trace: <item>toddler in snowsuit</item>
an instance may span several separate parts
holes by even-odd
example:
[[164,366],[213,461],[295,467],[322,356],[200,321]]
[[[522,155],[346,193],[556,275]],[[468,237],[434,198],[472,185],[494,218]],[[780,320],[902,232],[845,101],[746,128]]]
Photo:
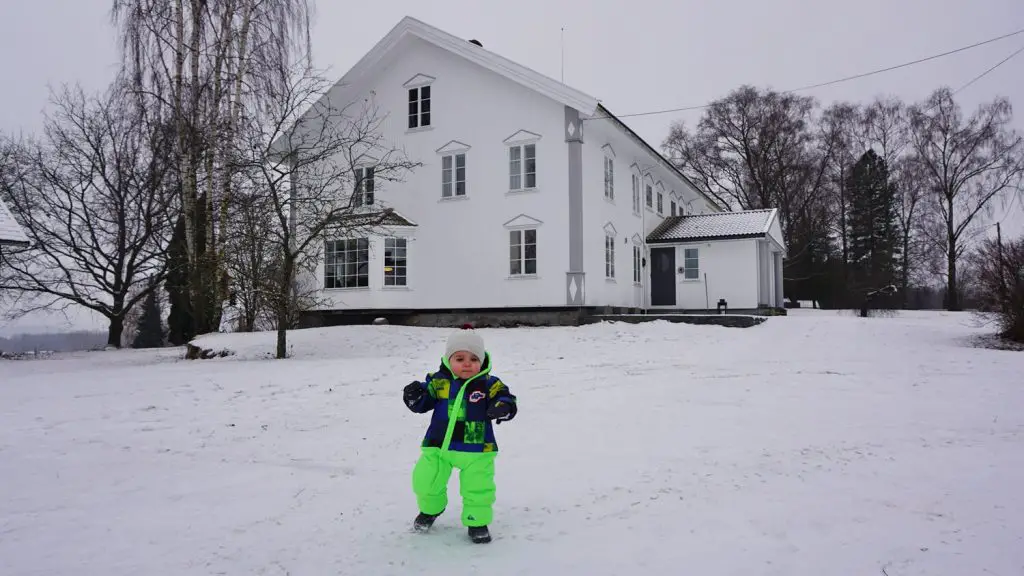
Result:
[[491,374],[491,355],[486,351],[482,337],[473,330],[465,329],[453,332],[447,341],[445,354],[438,370],[427,375],[424,382],[412,382],[404,388],[403,399],[406,406],[416,414],[433,410],[432,417],[421,446],[421,453],[412,473],[413,488],[420,512],[413,523],[416,530],[427,530],[448,505],[447,484],[453,468],[459,468],[460,491],[463,500],[462,523],[467,526],[470,538],[477,543],[490,542],[490,535],[487,527],[493,517],[492,507],[495,500],[494,463],[498,451],[491,420],[499,422],[511,420],[517,413],[516,398],[499,378]]

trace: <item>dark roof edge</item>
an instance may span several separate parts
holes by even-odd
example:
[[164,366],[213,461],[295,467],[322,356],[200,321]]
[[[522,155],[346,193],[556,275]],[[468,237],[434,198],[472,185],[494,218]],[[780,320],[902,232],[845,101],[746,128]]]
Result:
[[673,172],[676,174],[688,184],[712,206],[720,212],[729,212],[729,210],[724,210],[699,187],[696,185],[671,162],[655,149],[620,119],[613,114],[600,102],[596,109],[603,111],[610,118],[623,128],[634,138],[638,141]]
[[674,244],[700,242],[715,240],[753,239],[765,237],[767,234],[759,233],[751,233],[749,234],[742,234],[720,235],[693,237],[648,239],[646,244]]

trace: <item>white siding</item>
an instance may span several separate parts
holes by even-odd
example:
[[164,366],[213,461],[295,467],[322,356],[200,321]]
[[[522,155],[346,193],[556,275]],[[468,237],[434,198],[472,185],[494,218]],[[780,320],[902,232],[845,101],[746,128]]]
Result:
[[[409,287],[404,289],[383,289],[383,239],[372,240],[369,288],[325,290],[326,308],[366,309],[371,308],[455,308],[517,306],[561,306],[565,304],[565,273],[568,269],[568,196],[567,149],[562,132],[564,106],[429,43],[409,37],[381,63],[374,74],[349,91],[358,99],[373,96],[382,113],[390,115],[383,128],[385,137],[397,142],[412,159],[424,163],[402,183],[376,182],[376,199],[417,223],[409,242]],[[537,278],[509,279],[509,230],[502,225],[522,215],[538,220]],[[509,161],[505,139],[522,130],[537,134],[537,191],[516,193],[509,192]],[[469,146],[466,156],[466,197],[457,199],[441,199],[441,156],[435,151],[454,140]],[[407,132],[408,90],[402,85],[420,73],[435,78],[431,84],[431,128]],[[323,264],[316,270],[318,285],[323,286]]]
[[15,219],[4,202],[0,199],[0,245],[7,243],[28,243],[29,241],[25,233]]
[[[587,283],[586,306],[603,306],[643,307],[649,299],[644,296],[649,293],[650,271],[646,266],[641,271],[641,285],[633,283],[633,253],[634,237],[642,239],[669,215],[669,197],[672,192],[692,203],[694,214],[711,211],[703,199],[673,171],[664,166],[651,152],[610,119],[600,118],[585,121],[583,159],[584,231],[584,258]],[[614,281],[605,278],[604,252],[605,230],[609,223],[616,229],[616,277]],[[614,202],[604,197],[604,157],[611,154],[609,148],[614,151]],[[632,176],[635,172],[641,176],[641,209],[639,215],[632,213]],[[644,186],[646,181],[654,185],[654,205],[651,210],[646,207]],[[656,213],[658,182],[662,182],[664,193],[663,216]],[[642,256],[648,260],[646,250]]]
[[744,239],[682,244],[676,246],[675,262],[677,270],[684,266],[684,249],[697,247],[699,258],[699,280],[685,280],[682,274],[676,273],[676,308],[689,309],[716,309],[719,298],[725,298],[730,309],[757,309],[758,292],[757,241],[752,239]]

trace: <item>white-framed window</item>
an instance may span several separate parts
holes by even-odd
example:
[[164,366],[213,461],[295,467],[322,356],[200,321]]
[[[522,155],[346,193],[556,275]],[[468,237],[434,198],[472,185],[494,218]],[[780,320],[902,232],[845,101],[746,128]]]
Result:
[[355,170],[355,182],[353,203],[355,206],[370,205],[374,204],[375,181],[374,172],[374,167],[357,167]]
[[641,284],[641,279],[642,252],[640,246],[634,244],[633,249],[633,282],[636,284]]
[[466,156],[464,152],[442,156],[442,198],[460,197],[466,195]]
[[648,183],[645,186],[645,195],[646,205],[649,209],[653,207],[653,186]]
[[385,238],[384,261],[384,286],[399,286],[403,287],[408,285],[407,239],[396,237]]
[[605,239],[605,274],[607,279],[615,279],[615,237],[611,235],[606,234]]
[[676,200],[671,200],[670,203],[671,216],[676,216],[677,214],[677,205],[675,201]]
[[683,250],[684,254],[683,264],[684,270],[684,280],[700,280],[699,263],[699,248],[686,248]]
[[536,166],[536,143],[513,145],[509,147],[509,190],[528,190],[536,188],[537,181]]
[[606,199],[614,200],[614,163],[612,158],[608,156],[604,156],[604,194]]
[[657,213],[661,216],[664,212],[663,207],[664,209],[663,198],[663,193],[659,191],[657,194]]
[[639,214],[641,210],[641,200],[640,179],[639,175],[634,173],[632,176],[632,188],[633,202],[632,206],[634,214]]
[[355,288],[369,287],[369,238],[351,238],[353,239],[330,240],[325,242],[325,256],[324,289]]
[[424,85],[408,89],[408,128],[413,129],[427,127],[431,126],[431,85]]
[[509,230],[510,265],[509,270],[510,276],[528,276],[537,274],[537,228],[532,228]]

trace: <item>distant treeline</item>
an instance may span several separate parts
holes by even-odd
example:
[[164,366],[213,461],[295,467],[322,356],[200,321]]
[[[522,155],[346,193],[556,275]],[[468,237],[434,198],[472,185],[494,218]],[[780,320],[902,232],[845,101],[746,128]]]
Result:
[[0,337],[0,353],[6,353],[13,354],[36,351],[68,352],[103,349],[108,341],[106,332],[77,331],[66,333],[22,334],[8,338]]

